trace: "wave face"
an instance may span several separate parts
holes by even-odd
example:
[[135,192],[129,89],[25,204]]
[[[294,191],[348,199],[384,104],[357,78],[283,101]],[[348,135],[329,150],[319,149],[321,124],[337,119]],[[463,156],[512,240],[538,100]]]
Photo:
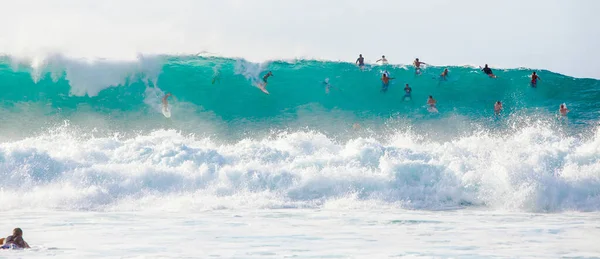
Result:
[[[143,57],[131,62],[101,61],[90,63],[56,56],[41,62],[21,61],[5,56],[0,63],[0,141],[0,200],[3,210],[22,208],[101,209],[142,209],[146,208],[205,209],[244,207],[283,208],[394,206],[415,209],[437,209],[483,207],[533,211],[600,210],[600,134],[597,127],[600,82],[596,80],[576,79],[547,71],[537,71],[542,79],[535,90],[529,86],[530,69],[495,70],[498,79],[490,79],[473,67],[451,67],[448,81],[439,81],[440,67],[426,67],[421,76],[415,76],[412,66],[369,66],[363,71],[348,63],[303,60],[290,62],[280,61],[258,64],[240,60],[205,57]],[[162,116],[160,100],[167,91],[176,96],[170,101],[172,118]],[[267,87],[271,95],[265,95],[255,85],[266,71],[274,72]],[[380,74],[385,70],[395,78],[386,93],[381,92]],[[423,105],[430,94],[438,100],[439,114],[430,114]],[[571,111],[568,119],[556,119],[557,107],[565,102]],[[407,82],[413,88],[412,101],[403,101],[403,87]],[[493,102],[502,100],[505,110],[500,116],[493,116]],[[326,93],[325,79],[333,87]]]

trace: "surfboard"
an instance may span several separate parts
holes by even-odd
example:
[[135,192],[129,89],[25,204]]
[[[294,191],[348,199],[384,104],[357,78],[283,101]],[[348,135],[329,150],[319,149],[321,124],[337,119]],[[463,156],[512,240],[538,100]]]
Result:
[[264,93],[268,95],[270,95],[270,94],[266,89],[264,84],[258,84],[258,88]]
[[162,113],[166,118],[170,118],[171,116],[170,108],[167,108],[169,107],[163,105],[162,108]]
[[428,112],[433,113],[438,113],[438,109],[435,107],[430,106],[427,108]]

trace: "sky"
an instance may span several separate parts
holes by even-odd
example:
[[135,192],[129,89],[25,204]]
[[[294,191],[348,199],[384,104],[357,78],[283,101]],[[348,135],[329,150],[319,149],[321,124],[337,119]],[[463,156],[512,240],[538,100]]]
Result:
[[60,54],[73,58],[131,60],[140,55],[209,53],[221,56],[243,58],[253,61],[304,58],[354,62],[359,54],[363,54],[368,62],[373,62],[384,54],[392,64],[410,64],[415,57],[434,65],[482,65],[486,63],[495,68],[525,67],[550,70],[576,77],[600,78],[600,70],[596,63],[600,58],[600,0],[514,0],[492,1],[470,0],[423,0],[419,1],[389,0],[106,0],[0,0],[0,53],[21,57],[43,57],[53,54]]

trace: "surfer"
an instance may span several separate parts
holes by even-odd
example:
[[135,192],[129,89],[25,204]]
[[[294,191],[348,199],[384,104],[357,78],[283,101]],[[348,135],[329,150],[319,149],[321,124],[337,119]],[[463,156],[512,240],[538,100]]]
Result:
[[430,107],[427,109],[431,112],[437,112],[436,103],[438,102],[430,95],[427,101],[427,105]]
[[263,81],[263,87],[267,87],[266,86],[268,82],[267,82],[269,77],[273,76],[272,72],[270,70],[268,73],[264,75],[262,79]]
[[163,108],[166,109],[168,109],[168,97],[172,96],[172,94],[171,93],[167,93],[162,99]]
[[404,89],[405,93],[404,98],[405,100],[408,99],[406,98],[411,99],[412,88],[408,85],[410,84],[406,84],[405,88]]
[[487,64],[485,64],[484,69],[483,67],[482,71],[491,78],[496,78],[496,77],[493,73],[491,69],[489,68]]
[[381,61],[382,63],[382,64],[386,65],[384,64],[388,64],[388,61],[385,57],[385,55],[382,55],[382,58],[376,61],[376,63]]
[[496,115],[499,115],[501,111],[503,108],[502,103],[499,101],[497,101],[494,105],[494,111]]
[[12,248],[18,248],[22,249],[26,248],[30,248],[30,247],[27,242],[23,239],[23,231],[19,228],[15,228],[12,235],[2,240],[4,244],[0,247],[3,249]]
[[566,104],[565,105],[564,103],[560,105],[559,111],[562,116],[567,116],[567,113],[571,111],[567,109]]
[[389,85],[389,81],[394,79],[396,78],[393,78],[389,77],[387,73],[383,73],[381,79],[382,83],[382,87],[381,91],[383,92],[387,92]]
[[446,67],[442,73],[441,72],[440,78],[445,81],[447,81],[448,72],[449,72],[447,68]]
[[531,87],[536,88],[537,86],[537,81],[542,79],[535,73],[537,72],[533,72],[531,76]]
[[428,65],[424,62],[419,61],[419,58],[416,58],[414,62],[413,63],[413,64],[415,68],[415,74],[420,74],[421,72],[421,68],[419,67],[423,64],[424,65]]
[[331,86],[329,82],[329,78],[326,78],[323,82],[323,83],[325,86],[325,92],[328,94],[330,91]]
[[359,54],[359,57],[357,59],[355,63],[362,69],[363,69],[364,65],[364,59],[362,55],[363,54]]

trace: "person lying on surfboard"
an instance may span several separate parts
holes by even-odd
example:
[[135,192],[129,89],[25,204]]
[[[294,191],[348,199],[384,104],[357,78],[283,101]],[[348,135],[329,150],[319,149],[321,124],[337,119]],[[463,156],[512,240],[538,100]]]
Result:
[[162,99],[162,103],[164,108],[167,109],[168,107],[168,97],[172,96],[172,94],[171,93],[167,93]]
[[12,235],[4,239],[4,238],[0,239],[2,241],[0,244],[3,244],[0,248],[4,249],[13,248],[20,248],[18,249],[30,248],[30,247],[27,242],[23,239],[23,231],[19,228],[15,228]]
[[485,64],[484,69],[483,67],[482,71],[491,78],[496,78],[496,77],[493,73],[491,69],[489,68],[487,64]]

